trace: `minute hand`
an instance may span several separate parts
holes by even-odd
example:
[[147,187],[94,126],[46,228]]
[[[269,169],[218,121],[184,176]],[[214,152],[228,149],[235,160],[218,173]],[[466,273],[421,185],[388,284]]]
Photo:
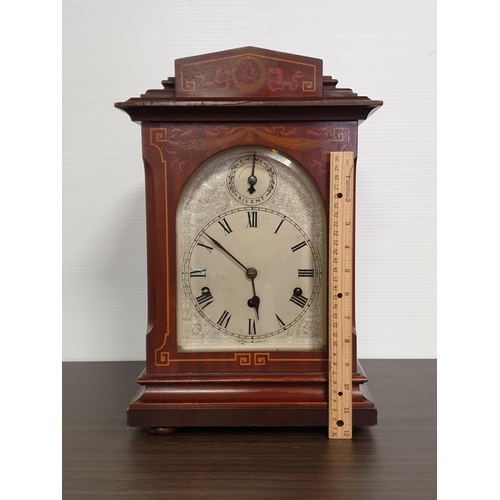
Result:
[[206,233],[205,234],[213,243],[230,257],[246,271],[249,269],[245,266],[235,257],[225,248],[216,240]]

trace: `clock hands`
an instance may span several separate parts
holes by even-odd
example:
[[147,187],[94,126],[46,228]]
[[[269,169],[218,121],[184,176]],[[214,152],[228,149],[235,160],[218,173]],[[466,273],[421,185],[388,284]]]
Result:
[[245,266],[235,257],[224,247],[216,240],[206,233],[204,233],[215,245],[229,256],[247,272],[248,272],[248,268]]
[[256,191],[254,187],[254,186],[257,182],[257,179],[255,175],[255,165],[256,157],[254,152],[253,156],[253,160],[252,169],[251,175],[248,178],[248,182],[251,186],[246,190],[251,194],[252,194]]
[[[259,297],[255,295],[255,290],[254,292],[254,296],[247,302],[248,306],[255,309],[257,317],[257,319],[259,319],[259,315],[258,311],[260,303],[260,299]],[[253,285],[253,281],[252,279],[252,283]]]
[[256,294],[255,285],[254,281],[257,275],[257,271],[253,268],[249,268],[246,272],[246,276],[250,279],[251,279],[253,292],[253,296],[248,302],[249,307],[254,307],[256,311],[257,319],[259,319],[259,316],[258,311],[260,303],[260,299]]
[[251,280],[253,292],[253,296],[248,302],[249,307],[255,308],[258,320],[259,318],[259,313],[258,313],[260,302],[260,298],[256,294],[255,284],[254,281],[257,276],[257,270],[253,267],[248,268],[243,264],[233,255],[220,243],[215,239],[208,234],[204,233],[212,242],[216,246],[225,253],[231,258],[240,266],[244,269],[246,274],[247,278]]

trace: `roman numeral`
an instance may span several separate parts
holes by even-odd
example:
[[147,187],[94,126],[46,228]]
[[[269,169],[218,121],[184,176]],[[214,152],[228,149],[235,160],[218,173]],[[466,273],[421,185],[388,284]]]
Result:
[[231,316],[225,309],[221,316],[217,322],[217,324],[223,327],[223,328],[227,328],[228,326],[228,324],[231,318]]
[[306,242],[304,241],[303,241],[298,244],[292,247],[291,248],[292,251],[295,252],[300,249],[306,246]]
[[314,269],[298,269],[298,277],[309,277],[314,278]]
[[256,335],[256,324],[255,319],[249,319],[248,322],[248,334],[251,335]]
[[232,230],[226,220],[227,219],[222,219],[222,221],[218,221],[219,225],[220,224],[224,231],[224,236],[231,233],[232,231]]
[[283,327],[285,326],[285,324],[277,314],[276,313],[276,317],[280,326]]
[[212,303],[214,300],[213,296],[212,296],[210,291],[201,294],[200,296],[196,297],[196,300],[201,307],[203,309]]
[[308,300],[307,298],[301,295],[295,295],[294,293],[290,299],[291,302],[301,307],[302,308],[305,306]]
[[253,212],[247,212],[248,219],[248,223],[247,227],[254,228],[258,227],[257,226],[257,216],[258,214],[259,213],[251,211]]
[[213,247],[206,245],[200,242],[199,242],[196,244],[205,248],[210,252],[213,250]]
[[190,271],[190,277],[206,277],[206,269],[198,269]]

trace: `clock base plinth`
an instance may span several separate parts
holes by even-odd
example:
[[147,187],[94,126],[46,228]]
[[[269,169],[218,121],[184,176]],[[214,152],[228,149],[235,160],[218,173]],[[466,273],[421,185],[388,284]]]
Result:
[[[130,404],[127,413],[127,426],[148,428],[153,434],[164,434],[183,427],[246,427],[257,426],[264,427],[285,426],[308,427],[328,427],[328,385],[322,376],[313,376],[309,378],[290,375],[273,376],[266,379],[234,378],[229,377],[214,379],[209,377],[153,376],[147,375],[143,372],[137,381],[142,387]],[[377,424],[377,411],[366,386],[366,377],[358,365],[359,370],[353,377],[353,427],[373,426]]]

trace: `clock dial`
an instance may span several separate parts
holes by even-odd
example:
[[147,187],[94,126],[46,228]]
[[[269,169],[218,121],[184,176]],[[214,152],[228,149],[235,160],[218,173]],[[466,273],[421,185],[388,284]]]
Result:
[[272,197],[276,189],[276,175],[275,170],[271,163],[264,157],[253,152],[253,154],[244,155],[232,164],[229,170],[227,180],[228,190],[235,200],[246,205],[259,205],[264,203]]
[[244,346],[245,350],[303,350],[324,349],[326,340],[326,289],[323,277],[326,249],[324,203],[310,175],[299,165],[274,150],[256,146],[248,146],[227,150],[209,159],[193,173],[182,194],[177,215],[177,257],[178,261],[177,290],[178,301],[177,336],[179,350],[237,350]]
[[261,207],[248,208],[236,208],[226,212],[209,221],[195,237],[184,259],[182,275],[184,291],[188,294],[198,313],[215,328],[243,342],[253,342],[269,338],[285,331],[297,323],[307,312],[321,286],[322,268],[321,259],[304,230],[290,218],[272,209]]

